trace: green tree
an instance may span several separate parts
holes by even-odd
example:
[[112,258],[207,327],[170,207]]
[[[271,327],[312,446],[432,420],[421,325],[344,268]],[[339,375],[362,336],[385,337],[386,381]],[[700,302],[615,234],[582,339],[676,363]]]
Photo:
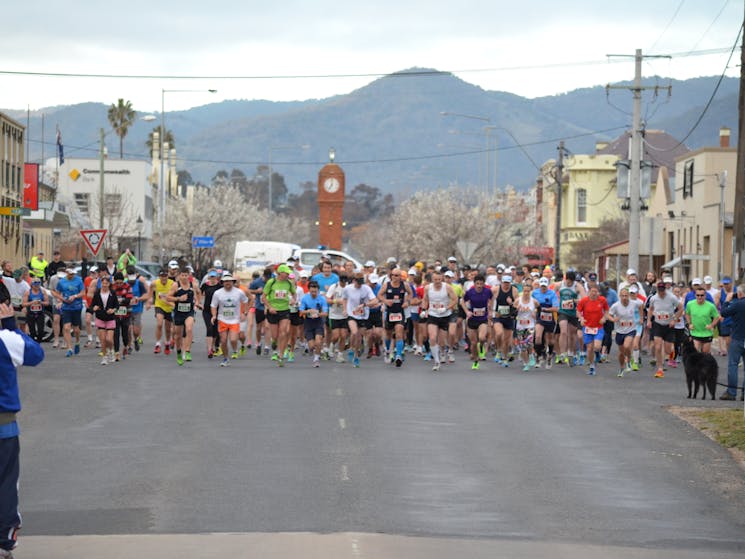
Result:
[[[152,153],[153,146],[153,142],[154,132],[160,134],[160,127],[156,126],[149,134],[146,143],[148,150],[148,154]],[[169,145],[169,149],[174,148],[175,146],[175,142],[173,134],[171,130],[166,129],[164,134],[165,140]]]
[[112,104],[108,111],[108,119],[120,141],[120,159],[123,159],[123,141],[128,132],[129,127],[135,122],[136,112],[133,108],[130,101],[124,101],[121,97],[116,104]]

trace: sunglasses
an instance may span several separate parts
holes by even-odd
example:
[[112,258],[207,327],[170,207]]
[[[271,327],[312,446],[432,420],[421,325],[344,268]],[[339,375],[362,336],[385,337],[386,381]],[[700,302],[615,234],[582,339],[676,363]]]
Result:
[[705,298],[705,294],[696,294],[695,297],[698,298]]

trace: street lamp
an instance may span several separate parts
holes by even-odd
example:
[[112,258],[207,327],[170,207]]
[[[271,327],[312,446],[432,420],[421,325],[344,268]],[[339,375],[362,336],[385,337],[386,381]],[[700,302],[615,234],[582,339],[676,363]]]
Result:
[[272,152],[280,150],[293,150],[297,149],[306,150],[310,147],[307,143],[302,145],[282,145],[269,147],[268,154],[268,171],[269,175],[268,182],[268,210],[271,214],[273,210],[273,189]]
[[159,185],[160,193],[159,202],[158,222],[160,238],[160,247],[161,262],[165,248],[163,240],[164,216],[165,216],[166,200],[164,172],[165,149],[165,93],[216,93],[217,89],[162,89],[161,102],[160,135],[160,164]]
[[137,238],[137,257],[141,260],[143,260],[141,250],[141,237],[143,230],[144,222],[140,214],[136,220]]

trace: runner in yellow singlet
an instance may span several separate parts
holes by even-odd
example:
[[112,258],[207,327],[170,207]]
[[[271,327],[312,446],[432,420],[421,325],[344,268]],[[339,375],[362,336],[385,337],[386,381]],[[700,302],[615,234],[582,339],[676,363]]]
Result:
[[147,306],[148,310],[154,303],[156,320],[154,353],[160,353],[161,347],[161,338],[163,331],[163,326],[165,321],[165,355],[170,354],[170,346],[172,323],[172,314],[174,307],[166,299],[167,295],[174,283],[174,281],[168,277],[168,271],[162,268],[159,273],[159,277],[151,283]]

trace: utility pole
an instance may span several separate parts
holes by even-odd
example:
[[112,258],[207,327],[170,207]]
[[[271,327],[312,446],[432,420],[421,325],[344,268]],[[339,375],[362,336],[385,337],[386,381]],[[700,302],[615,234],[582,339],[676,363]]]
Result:
[[[743,252],[745,248],[745,48],[741,48],[741,68],[738,108],[739,125],[738,130],[737,163],[737,169],[735,180],[734,216],[733,229],[734,259],[732,273],[739,284],[743,279]],[[745,45],[745,36],[742,43]]]
[[558,152],[559,152],[556,169],[557,169],[556,183],[557,189],[557,199],[556,222],[555,237],[554,241],[555,249],[554,263],[556,271],[560,269],[561,231],[562,197],[563,194],[562,179],[564,165],[563,161],[564,157],[564,142],[563,140],[559,142]]
[[[642,132],[641,111],[641,94],[644,89],[661,89],[657,86],[644,88],[641,84],[641,70],[643,57],[641,49],[636,49],[634,57],[635,63],[635,72],[634,81],[632,87],[622,86],[607,86],[607,89],[630,89],[633,94],[633,113],[631,151],[630,156],[629,194],[630,198],[629,203],[630,216],[629,221],[629,239],[628,268],[639,269],[640,228],[642,199],[641,201],[641,169],[642,151],[641,136]],[[647,56],[647,58],[671,58],[668,56]],[[611,56],[630,56],[628,55],[607,55]]]

